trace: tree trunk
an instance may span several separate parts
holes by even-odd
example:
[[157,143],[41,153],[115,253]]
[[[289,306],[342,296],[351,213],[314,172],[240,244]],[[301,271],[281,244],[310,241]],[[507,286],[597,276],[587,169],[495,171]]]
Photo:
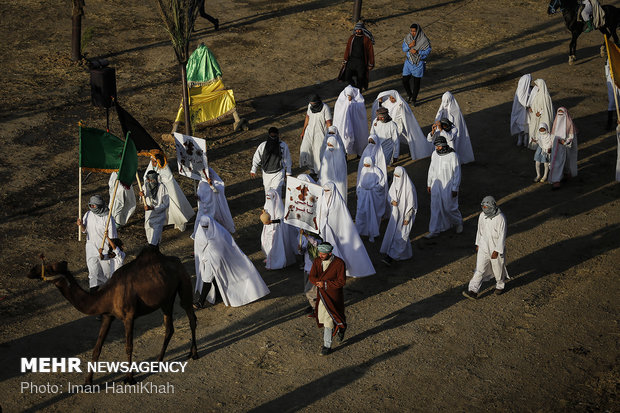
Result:
[[185,122],[186,135],[192,136],[192,131],[190,118],[189,99],[186,71],[186,63],[180,63],[181,69],[183,92],[183,108],[184,112]]
[[81,23],[82,15],[78,13],[74,13],[72,16],[72,25],[71,48],[71,61],[77,61],[81,59]]
[[356,23],[359,21],[361,16],[362,0],[356,0],[354,1],[353,18],[353,22]]

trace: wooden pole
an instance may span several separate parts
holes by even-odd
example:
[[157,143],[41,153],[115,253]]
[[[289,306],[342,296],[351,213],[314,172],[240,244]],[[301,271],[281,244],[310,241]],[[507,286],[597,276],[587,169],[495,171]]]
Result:
[[[79,172],[79,188],[78,209],[78,219],[82,218],[81,217],[81,212],[82,182],[82,168],[78,166]],[[81,236],[82,232],[80,227],[78,225],[78,241],[81,241]]]
[[144,205],[146,205],[146,201],[142,185],[141,184],[139,176],[137,170],[136,173],[136,179],[138,184],[139,190],[143,195],[140,197]]
[[620,119],[620,109],[618,106],[618,100],[617,93],[618,93],[613,73],[612,61],[610,57],[609,42],[608,36],[604,35],[605,43],[607,51],[608,62],[610,74],[610,76],[612,80],[612,86],[614,97],[615,105],[616,107],[617,119]]
[[107,239],[107,234],[113,208],[116,195],[116,193],[119,183],[119,182],[118,178],[115,184],[112,198],[110,202],[110,206],[105,229],[104,236],[102,242],[101,249],[103,249],[105,245],[106,237]]

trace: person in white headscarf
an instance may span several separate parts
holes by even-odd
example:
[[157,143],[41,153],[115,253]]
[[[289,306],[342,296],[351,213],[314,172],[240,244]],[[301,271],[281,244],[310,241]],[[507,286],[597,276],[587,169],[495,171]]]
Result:
[[193,232],[190,238],[195,239],[195,234],[199,226],[200,218],[206,214],[210,215],[219,223],[232,234],[235,232],[235,225],[227,201],[225,193],[225,184],[218,174],[210,167],[208,169],[208,177],[203,176],[199,184],[197,189],[198,209]]
[[549,182],[553,184],[553,189],[559,188],[564,177],[573,177],[577,176],[577,157],[578,153],[577,142],[577,129],[574,124],[572,118],[565,107],[560,107],[557,112],[551,134],[553,140],[553,144],[551,156]]
[[431,196],[429,231],[425,238],[434,238],[441,232],[456,226],[456,233],[459,234],[463,232],[462,216],[459,210],[458,195],[461,178],[461,172],[459,159],[456,153],[447,143],[443,136],[438,136],[434,143],[436,149],[431,158],[427,180],[427,191]]
[[[387,171],[387,167],[385,158],[382,147],[380,144],[380,139],[376,135],[372,135],[368,137],[368,143],[361,157],[361,160],[358,165],[357,177],[360,177],[361,175],[364,163],[363,160],[367,157],[371,158],[374,166],[380,169],[384,177],[388,177]],[[384,192],[385,198],[387,201],[387,185]]]
[[326,149],[321,160],[321,167],[319,173],[319,182],[321,185],[330,181],[334,182],[346,203],[347,199],[347,166],[346,155],[343,149],[340,145],[337,139],[334,136],[328,135],[326,142]]
[[133,185],[126,187],[120,181],[116,191],[116,196],[114,196],[114,189],[116,185],[117,177],[117,172],[112,172],[108,183],[109,185],[110,203],[114,198],[114,205],[109,204],[109,207],[112,211],[112,215],[118,227],[125,225],[128,221],[135,211],[137,203],[135,193],[133,189]]
[[461,165],[475,161],[469,133],[462,113],[460,107],[451,92],[448,91],[443,94],[441,104],[436,114],[435,121],[439,121],[443,118],[447,118],[454,126],[455,129],[454,150],[457,154]]
[[109,261],[100,259],[103,257],[103,251],[104,237],[107,237],[109,243],[112,248],[116,248],[112,240],[117,238],[116,225],[112,216],[106,232],[106,225],[109,209],[103,199],[100,195],[92,195],[88,204],[89,209],[81,219],[77,218],[77,225],[83,233],[87,234],[85,248],[90,290],[91,292],[95,291],[109,279],[111,274]]
[[164,227],[167,221],[168,211],[170,204],[170,198],[166,186],[162,183],[161,178],[157,172],[151,170],[146,174],[144,184],[144,192],[140,192],[140,196],[145,196],[146,203],[144,207],[145,211],[145,230],[148,243],[155,246],[159,245]]
[[346,264],[346,272],[347,276],[356,277],[363,277],[375,274],[375,270],[348,210],[334,183],[329,182],[323,186],[323,195],[320,206],[319,215],[320,235],[324,242],[328,242],[333,245],[334,249],[333,253],[343,259]]
[[519,80],[514,96],[511,114],[510,130],[512,136],[516,136],[517,146],[527,146],[529,141],[528,132],[529,134],[527,103],[532,89],[531,82],[531,74],[524,74]]
[[357,198],[357,207],[355,221],[356,228],[361,236],[368,236],[370,242],[374,242],[374,238],[380,235],[379,229],[381,220],[386,211],[386,204],[385,189],[387,178],[379,168],[375,167],[370,157],[363,158],[363,167],[357,181],[357,186],[356,190]]
[[169,199],[170,206],[167,211],[166,221],[166,225],[173,224],[175,228],[181,231],[185,230],[186,224],[194,215],[193,208],[187,199],[178,183],[175,179],[165,157],[161,155],[151,155],[151,161],[144,174],[144,181],[149,171],[154,171],[158,173],[160,181],[166,188]]
[[320,160],[321,150],[328,126],[332,126],[332,116],[328,105],[323,103],[319,95],[315,94],[310,98],[302,132],[300,137],[302,140],[300,147],[300,167],[306,167],[310,169],[311,173],[317,173],[320,168]]
[[347,155],[356,154],[361,155],[366,145],[366,139],[368,135],[368,124],[364,98],[359,90],[349,84],[340,94],[334,106],[333,123],[339,132],[344,143],[344,149]]
[[396,90],[389,90],[380,93],[373,104],[372,111],[372,117],[374,118],[377,110],[381,107],[388,109],[389,115],[396,124],[400,141],[404,141],[408,146],[412,160],[421,159],[430,156],[433,151],[433,145],[428,143],[410,107]]
[[[533,182],[546,182],[548,177],[550,159],[553,140],[552,136],[549,132],[548,125],[544,122],[539,123],[539,130],[535,137],[531,137],[531,141],[535,144],[537,148],[534,156],[536,175]],[[544,168],[544,172],[541,178],[540,169],[541,163]]]
[[497,206],[495,199],[491,196],[486,196],[482,201],[481,206],[483,212],[479,215],[476,239],[476,247],[477,255],[476,268],[467,290],[463,291],[464,296],[471,299],[476,299],[483,281],[487,281],[494,277],[496,281],[496,286],[495,293],[499,295],[504,292],[505,285],[505,281],[510,278],[507,271],[505,263],[505,243],[507,231],[507,226],[506,219],[504,215]]
[[261,247],[266,256],[265,263],[266,268],[272,270],[284,268],[296,262],[296,247],[297,243],[294,228],[283,222],[284,215],[284,205],[278,193],[275,190],[271,189],[267,191],[265,199],[264,210],[269,216],[269,221],[264,223],[261,238]]
[[376,118],[373,120],[370,132],[371,135],[375,135],[379,138],[387,164],[390,165],[399,158],[400,150],[400,145],[398,128],[396,124],[389,115],[388,109],[382,107],[377,109]]
[[544,123],[547,125],[553,125],[553,114],[554,114],[552,101],[545,82],[543,79],[538,79],[534,81],[534,86],[531,90],[527,105],[528,107],[528,132],[530,139],[529,148],[533,150],[537,150],[537,145],[531,140],[537,136],[540,127],[540,123]]
[[337,127],[333,125],[327,128],[327,132],[323,140],[323,143],[321,147],[320,156],[319,160],[322,160],[327,149],[327,141],[329,137],[333,137],[337,142],[340,148],[343,148],[342,152],[343,152],[345,160],[346,162],[346,153],[344,149],[345,144],[340,135]]
[[393,180],[388,193],[388,201],[391,206],[391,215],[384,236],[380,251],[385,256],[382,261],[389,267],[394,260],[406,260],[412,257],[412,249],[409,237],[417,212],[418,207],[416,190],[411,180],[402,166],[397,166],[394,171]]
[[216,287],[219,292],[225,305],[235,307],[241,306],[262,298],[270,292],[267,286],[250,260],[240,249],[229,232],[208,215],[203,215],[200,220],[200,226],[196,234],[194,245],[196,280],[195,291],[200,294],[200,298],[195,305],[195,309],[203,306],[206,298],[213,305],[216,297]]
[[253,157],[250,175],[252,179],[256,177],[256,171],[260,168],[262,172],[262,176],[265,193],[270,189],[274,189],[282,194],[282,189],[284,185],[285,177],[291,174],[292,161],[288,145],[279,138],[279,130],[275,127],[270,127],[268,130],[267,140],[261,143],[258,147]]

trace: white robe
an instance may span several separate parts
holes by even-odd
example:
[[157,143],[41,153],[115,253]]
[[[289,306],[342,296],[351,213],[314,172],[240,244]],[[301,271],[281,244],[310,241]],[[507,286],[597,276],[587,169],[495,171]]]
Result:
[[[388,193],[388,203],[391,207],[391,215],[386,229],[381,247],[380,252],[396,260],[405,260],[412,257],[412,247],[409,237],[416,215],[418,207],[416,189],[403,167],[399,166],[394,170],[394,177]],[[396,201],[397,205],[391,205],[392,201]],[[405,226],[404,221],[409,221]],[[397,174],[401,178],[396,178]]]
[[[368,123],[365,102],[360,90],[350,85],[348,85],[340,94],[334,106],[333,124],[337,127],[344,143],[344,149],[347,154],[354,154],[361,155],[367,143],[368,131]],[[348,96],[353,96],[350,102]]]
[[398,159],[400,152],[400,147],[398,127],[394,121],[384,122],[373,119],[372,126],[369,134],[378,136],[384,153],[387,165],[391,165],[393,163],[393,159]]
[[[544,80],[542,79],[538,79],[534,81],[535,86],[530,93],[530,97],[528,100],[528,120],[530,143],[529,147],[533,150],[537,150],[537,145],[530,140],[537,135],[540,128],[540,123],[545,123],[548,125],[553,125],[553,105]],[[539,112],[540,116],[535,115]]]
[[166,187],[169,198],[170,206],[167,211],[166,225],[173,224],[175,228],[181,231],[185,230],[186,224],[194,215],[194,210],[184,194],[177,181],[176,181],[168,164],[161,169],[158,165],[154,167],[151,162],[146,170],[142,181],[146,183],[146,174],[151,170],[155,170],[159,175],[160,182]]
[[115,198],[114,195],[114,189],[117,179],[117,172],[112,172],[108,183],[109,185],[110,203],[114,197],[114,200],[114,205],[109,205],[109,208],[112,209],[112,216],[119,227],[120,226],[125,225],[133,214],[136,208],[136,197],[132,184],[129,188],[125,188],[119,181]]
[[[507,226],[505,216],[501,212],[492,218],[486,218],[485,214],[481,213],[479,217],[476,241],[478,248],[475,273],[469,284],[469,290],[477,293],[483,281],[489,280],[494,276],[496,280],[496,288],[500,289],[504,289],[504,281],[509,278],[505,263],[505,242],[507,230]],[[495,259],[490,259],[494,251],[498,252],[498,257]]]
[[439,136],[443,136],[446,140],[447,144],[453,149],[455,149],[455,144],[457,133],[456,127],[453,126],[449,131],[445,130],[441,130],[437,129],[433,134],[432,130],[427,136],[427,141],[434,144],[435,139]]
[[529,129],[528,128],[527,104],[531,88],[531,74],[526,74],[519,79],[517,88],[514,96],[511,114],[510,129],[511,135],[517,135],[524,132],[528,133]]
[[469,133],[460,107],[451,92],[448,91],[443,94],[441,104],[436,114],[435,121],[437,121],[444,117],[450,120],[456,128],[456,134],[454,146],[454,149],[458,156],[461,164],[469,163],[475,161]]
[[[376,115],[376,111],[379,107],[379,97],[383,100],[381,106],[387,109],[391,118],[396,124],[400,139],[407,143],[412,160],[421,159],[430,156],[434,149],[433,144],[428,144],[416,118],[408,104],[402,98],[398,91],[394,90],[380,92],[372,107],[372,118],[374,119]],[[397,100],[393,104],[389,99],[389,96],[393,96]]]
[[340,145],[337,139],[331,135],[327,135],[327,143],[331,143],[334,147],[325,151],[321,159],[321,165],[319,173],[319,184],[323,185],[331,181],[335,184],[345,203],[347,202],[347,163],[345,151]]
[[357,207],[355,221],[355,225],[358,231],[361,236],[368,236],[370,242],[374,242],[374,238],[379,236],[379,230],[381,219],[385,215],[386,205],[385,189],[386,183],[386,177],[380,169],[374,166],[370,157],[365,157],[362,162],[364,164],[369,164],[369,167],[363,166],[360,176],[358,176],[356,192],[357,196]]
[[444,155],[440,155],[434,152],[431,157],[431,162],[429,168],[427,182],[427,186],[431,188],[431,214],[429,226],[429,232],[436,234],[449,229],[454,226],[462,224],[462,217],[459,210],[458,199],[458,195],[452,198],[452,191],[458,192],[461,179],[461,173],[459,160],[457,155],[454,151]]
[[272,221],[279,220],[282,222],[263,225],[261,236],[261,247],[266,256],[265,263],[266,268],[272,270],[284,268],[296,262],[296,255],[297,247],[296,232],[293,227],[283,222],[284,214],[284,205],[279,195],[273,188],[267,191],[264,209],[270,216]]
[[270,189],[274,189],[280,193],[284,184],[285,175],[290,175],[292,163],[290,152],[288,146],[285,142],[280,141],[280,148],[282,159],[282,170],[276,172],[270,173],[263,171],[261,167],[263,154],[266,146],[266,141],[260,144],[254,154],[252,162],[251,173],[256,173],[260,167],[261,169],[263,182],[265,193]]
[[223,181],[215,171],[209,167],[209,176],[213,182],[211,186],[204,178],[200,181],[197,189],[198,207],[194,228],[191,238],[195,240],[195,234],[199,226],[200,218],[206,214],[210,215],[227,230],[232,234],[235,232],[235,226],[227,201],[225,194],[225,185]]
[[[323,240],[332,244],[333,248],[333,254],[343,259],[346,265],[346,275],[353,277],[363,277],[375,274],[375,270],[348,210],[337,189],[333,183],[327,183],[324,187],[324,194],[320,204],[319,219],[320,235]],[[325,188],[329,188],[329,192],[325,192]]]
[[[363,162],[362,160],[366,157],[371,157],[374,166],[379,168],[383,174],[384,178],[388,176],[387,171],[387,167],[384,153],[382,147],[379,143],[379,138],[375,136],[372,136],[368,138],[372,138],[377,143],[373,144],[369,142],[364,151],[361,157],[360,161],[358,165],[357,177],[361,176],[361,174],[363,167]],[[384,188],[384,196],[387,201],[387,189],[388,191],[387,184]]]
[[[608,94],[608,111],[616,111],[616,102],[614,96],[614,89],[611,77],[609,66],[609,61],[607,61],[605,65],[605,70],[606,82]],[[616,87],[616,95],[620,101],[620,91]]]
[[[553,141],[549,173],[549,182],[553,183],[557,183],[561,181],[565,173],[573,177],[577,176],[578,171],[577,166],[578,152],[577,131],[570,116],[567,111],[566,108],[559,108],[554,123],[551,133]],[[564,144],[559,142],[564,139]],[[562,109],[564,113],[560,113],[560,109]]]
[[316,173],[320,168],[320,157],[321,149],[327,130],[327,121],[332,119],[331,112],[327,104],[323,103],[323,109],[317,113],[312,113],[310,103],[308,106],[307,113],[309,121],[304,133],[300,147],[300,167],[307,167]]
[[158,179],[160,183],[155,197],[153,197],[149,189],[145,185],[145,194],[147,205],[148,205],[154,208],[151,210],[145,211],[145,229],[147,242],[152,245],[158,245],[161,239],[164,225],[166,225],[167,221],[168,210],[170,206],[170,198],[166,186],[161,183],[161,178]]
[[[85,251],[86,255],[86,261],[89,274],[89,285],[91,288],[96,286],[103,285],[110,277],[113,270],[110,266],[110,260],[100,260],[99,251],[103,244],[103,240],[105,233],[105,229],[107,218],[107,214],[100,216],[95,214],[88,210],[81,219],[85,227],[86,239]],[[107,233],[107,238],[112,239],[117,238],[116,224],[112,216],[111,217]],[[105,245],[104,251],[108,249]]]
[[[215,281],[225,305],[235,307],[241,306],[259,299],[269,293],[269,289],[252,263],[237,245],[230,233],[209,216],[205,215],[200,222],[208,222],[208,230],[201,225],[197,232],[194,247],[196,274],[196,283],[195,290],[200,293],[204,282],[209,283]],[[211,288],[206,299],[213,304],[216,294],[215,285],[211,284]]]

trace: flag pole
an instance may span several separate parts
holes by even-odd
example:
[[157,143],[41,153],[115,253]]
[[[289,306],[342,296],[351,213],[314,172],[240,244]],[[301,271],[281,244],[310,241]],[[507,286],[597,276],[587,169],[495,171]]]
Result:
[[[79,172],[78,197],[78,219],[81,219],[81,211],[82,189],[82,179],[81,156],[81,124],[82,123],[78,122],[79,131],[78,146],[78,168]],[[81,241],[82,237],[81,236],[82,232],[80,227],[78,225],[78,241]]]
[[607,51],[608,62],[610,71],[610,76],[612,80],[612,86],[614,97],[615,104],[616,108],[617,119],[620,119],[620,109],[618,105],[618,98],[617,94],[618,92],[615,79],[614,78],[613,74],[612,61],[610,57],[610,53],[609,49],[608,38],[606,35],[604,35],[605,43]]
[[114,204],[114,200],[115,202],[117,187],[118,189],[119,180],[117,179],[114,187],[114,191],[111,202],[110,201],[110,206],[106,222],[105,230],[104,235],[102,242],[101,249],[103,249],[105,245],[105,242],[107,238],[108,229],[111,218],[112,211]]
[[141,182],[139,176],[138,172],[136,170],[136,178],[138,185],[140,193],[144,194],[139,198],[142,200],[142,201],[144,205],[146,205],[146,201]]

